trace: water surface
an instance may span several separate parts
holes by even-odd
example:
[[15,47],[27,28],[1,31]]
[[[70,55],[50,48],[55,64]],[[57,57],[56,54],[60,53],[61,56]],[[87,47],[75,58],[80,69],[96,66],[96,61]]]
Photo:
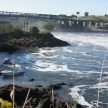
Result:
[[[70,86],[66,88],[65,87],[63,92],[65,96],[66,95],[71,95],[71,98],[68,99],[73,99],[80,103],[80,104],[85,105],[89,107],[93,107],[92,104],[96,103],[97,97],[97,92],[98,88],[102,88],[100,90],[100,102],[105,103],[104,108],[107,108],[106,105],[108,97],[108,55],[107,55],[104,66],[103,70],[102,81],[103,82],[99,83],[99,79],[101,71],[102,65],[103,60],[108,46],[108,34],[100,33],[53,33],[55,37],[66,41],[70,43],[72,45],[64,47],[46,48],[36,48],[33,52],[29,52],[15,53],[11,55],[10,55],[6,53],[0,53],[0,63],[2,63],[4,59],[4,58],[8,57],[12,59],[16,63],[18,63],[22,65],[25,70],[25,72],[24,76],[20,76],[15,79],[17,84],[31,87],[35,85],[39,84],[46,86],[50,84],[62,82],[64,82],[70,85],[72,84],[74,86]],[[2,76],[0,79],[0,83],[1,85],[8,84],[12,83],[12,79],[2,79]],[[28,80],[32,78],[36,79],[34,80],[36,81],[31,82]]]

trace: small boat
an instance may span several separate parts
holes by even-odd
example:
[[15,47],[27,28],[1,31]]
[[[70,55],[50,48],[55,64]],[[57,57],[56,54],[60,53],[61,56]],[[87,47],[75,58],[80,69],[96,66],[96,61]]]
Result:
[[17,64],[13,64],[10,60],[11,59],[4,59],[6,60],[2,63],[1,68],[2,69],[0,73],[3,77],[3,78],[6,77],[13,77],[13,74],[15,76],[19,76],[24,74],[25,73],[23,67],[22,69],[21,65]]
[[12,69],[12,68],[16,69],[21,68],[21,65],[17,64],[2,64],[1,66],[5,68],[9,68]]
[[5,58],[4,62],[0,65],[3,67],[8,68],[20,68],[21,66],[22,65],[12,63],[10,59],[6,58]]
[[[2,78],[8,78],[13,77],[13,71],[12,71],[5,70],[1,72],[2,76]],[[14,76],[16,77],[19,76],[24,75],[25,72],[21,71],[22,72],[14,72]]]

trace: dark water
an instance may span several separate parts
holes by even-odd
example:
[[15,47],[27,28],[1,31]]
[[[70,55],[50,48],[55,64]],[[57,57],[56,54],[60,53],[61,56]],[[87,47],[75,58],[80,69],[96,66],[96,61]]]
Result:
[[[105,53],[108,46],[108,34],[98,33],[54,33],[54,35],[58,38],[69,42],[71,45],[66,47],[46,48],[37,48],[31,53],[29,52],[17,53],[10,55],[6,53],[0,53],[0,63],[2,63],[4,59],[4,58],[8,57],[14,60],[15,63],[18,63],[22,65],[26,72],[24,76],[16,77],[16,83],[20,85],[32,87],[35,85],[39,84],[46,86],[50,84],[55,83],[64,82],[70,85],[71,84],[74,86],[69,86],[66,88],[65,86],[63,91],[61,91],[67,97],[70,95],[72,99],[73,99],[80,103],[80,104],[88,106],[88,108],[96,108],[92,106],[97,101],[97,91],[100,86],[100,97],[99,101],[103,103],[105,103],[105,105],[101,105],[105,108],[107,108],[106,103],[108,103],[108,55],[107,55],[104,66],[103,70],[102,81],[103,82],[99,83],[99,79],[101,71],[103,59],[104,59]],[[0,83],[1,85],[8,84],[12,83],[12,79],[2,79],[2,76],[0,79]],[[32,78],[36,79],[32,82],[28,81]]]

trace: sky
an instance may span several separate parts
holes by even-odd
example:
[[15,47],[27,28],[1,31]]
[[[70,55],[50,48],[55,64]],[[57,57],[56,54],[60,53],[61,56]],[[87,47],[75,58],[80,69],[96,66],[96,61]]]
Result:
[[108,14],[108,0],[0,0],[0,11],[4,11],[21,12],[32,13],[49,14],[57,14],[55,15],[64,14],[69,15],[76,14],[76,12],[80,12],[80,15],[84,15],[84,12],[89,12],[90,15],[103,15]]

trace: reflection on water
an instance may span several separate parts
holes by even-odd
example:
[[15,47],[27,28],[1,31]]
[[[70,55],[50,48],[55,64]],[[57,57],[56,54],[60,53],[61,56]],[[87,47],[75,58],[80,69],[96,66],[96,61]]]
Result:
[[[108,68],[108,55],[105,62],[104,70],[103,68],[103,74],[102,83],[100,84],[98,83],[99,81],[100,72],[102,63],[105,53],[106,50],[108,46],[108,38],[107,34],[92,33],[54,33],[54,35],[58,38],[69,42],[72,45],[65,47],[45,48],[37,48],[33,51],[30,53],[31,52],[16,53],[12,55],[10,55],[6,53],[0,53],[0,64],[6,56],[12,59],[17,63],[21,64],[25,70],[27,72],[21,77],[17,77],[16,79],[16,83],[31,87],[34,85],[39,84],[46,86],[53,83],[64,82],[68,84],[73,84],[74,86],[68,88],[67,94],[68,96],[68,92],[72,97],[73,99],[79,102],[84,105],[91,107],[91,103],[92,101],[96,101],[97,97],[97,88],[100,86],[102,88],[100,94],[100,102],[102,102],[107,103],[108,93],[107,95],[108,82],[107,84],[108,78],[108,74],[107,76]],[[10,83],[12,83],[12,79],[4,79],[0,78],[0,84],[2,85]],[[30,83],[29,79],[34,77],[35,81],[31,82]]]

